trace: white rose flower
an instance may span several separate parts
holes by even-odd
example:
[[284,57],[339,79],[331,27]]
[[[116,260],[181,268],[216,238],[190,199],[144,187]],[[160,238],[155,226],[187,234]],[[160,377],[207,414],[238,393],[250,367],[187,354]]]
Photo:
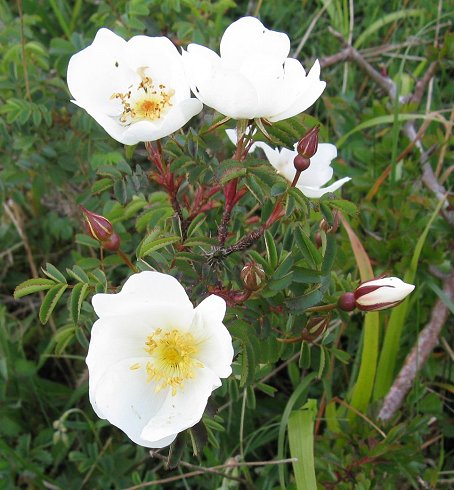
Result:
[[184,65],[192,91],[203,103],[224,115],[236,119],[245,119],[264,118],[269,121],[274,122],[289,118],[302,112],[312,105],[321,95],[327,83],[320,81],[320,66],[317,60],[308,74],[298,60],[287,57],[290,50],[290,40],[286,34],[266,29],[258,19],[251,17],[244,17],[230,25],[225,32],[220,43],[220,56],[206,47],[191,43],[183,53]]
[[156,272],[147,271],[132,275],[125,283],[119,294],[96,294],[93,298],[93,306],[99,318],[93,325],[88,353],[86,361],[89,369],[89,391],[90,401],[97,415],[121,429],[136,443],[143,446],[157,448],[169,445],[179,433],[200,421],[209,397],[213,390],[221,386],[221,379],[230,376],[233,356],[232,338],[222,322],[225,312],[225,300],[211,294],[194,309],[182,285],[172,276]]
[[98,32],[92,44],[71,57],[68,67],[67,78],[69,90],[74,98],[73,102],[85,110],[106,130],[109,135],[121,143],[131,145],[143,141],[153,141],[177,131],[202,109],[200,101],[190,96],[190,89],[185,77],[181,55],[168,38],[159,37],[136,36],[126,41],[106,28],[101,28]]
[[[350,177],[343,178],[326,187],[321,187],[325,184],[333,177],[333,171],[331,164],[332,160],[337,157],[337,150],[335,145],[327,143],[319,143],[316,153],[310,159],[310,165],[306,170],[302,171],[296,186],[307,198],[319,198],[329,192],[334,192],[351,179]],[[268,160],[275,169],[280,174],[290,182],[294,179],[296,171],[293,161],[297,154],[296,148],[298,143],[295,143],[293,151],[286,148],[274,148],[263,142],[255,142],[250,149],[251,152],[259,148],[263,150]],[[236,129],[229,129],[225,131],[232,143],[236,145],[237,141]]]
[[414,285],[403,282],[400,278],[394,277],[385,277],[374,279],[364,282],[358,286],[354,293],[357,308],[364,311],[376,311],[393,307],[397,305],[401,302],[415,289]]

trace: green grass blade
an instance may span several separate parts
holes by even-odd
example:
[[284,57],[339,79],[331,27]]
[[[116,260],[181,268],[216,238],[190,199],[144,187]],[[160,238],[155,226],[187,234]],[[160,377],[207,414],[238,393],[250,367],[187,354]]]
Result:
[[[285,434],[289,418],[294,406],[308,388],[310,384],[316,376],[316,373],[312,373],[307,375],[298,386],[290,397],[284,410],[280,423],[278,437],[278,459],[284,459],[284,448]],[[281,490],[286,490],[285,475],[285,470],[284,465],[279,465],[279,478]]]
[[357,50],[365,42],[367,38],[386,25],[392,23],[401,19],[406,18],[413,16],[421,16],[425,13],[423,9],[404,9],[386,15],[380,18],[374,22],[361,33],[355,41],[354,46]]
[[290,415],[288,423],[288,432],[290,452],[291,456],[299,459],[293,465],[297,490],[317,490],[314,461],[314,423],[317,411],[317,402],[313,399],[309,399],[305,405],[300,410],[294,411]]
[[[410,299],[408,297],[405,301],[392,310],[386,331],[378,365],[378,371],[374,391],[374,399],[379,399],[385,396],[389,389],[392,382],[399,349],[401,335],[407,314]],[[423,247],[433,222],[440,211],[445,201],[441,200],[429,220],[422,234],[418,240],[414,251],[409,269],[404,277],[404,281],[408,283],[413,283],[415,279],[419,258]]]
[[68,24],[66,21],[65,14],[60,8],[56,0],[49,0],[49,2],[60,26],[62,30],[68,39],[70,38],[71,34],[71,32]]
[[[395,122],[395,114],[379,116],[369,119],[361,123],[345,134],[336,142],[336,147],[339,149],[347,140],[351,135],[357,132],[374,126],[386,124],[390,124]],[[399,122],[418,119],[438,121],[438,122],[443,123],[443,121],[437,115],[433,114],[413,114],[400,113],[397,118]]]
[[[352,406],[361,412],[365,413],[367,409],[372,393],[377,366],[379,339],[379,312],[370,312],[365,315],[363,342],[360,367],[357,380],[353,388],[351,403]],[[349,420],[352,421],[357,417],[353,411],[349,411]]]

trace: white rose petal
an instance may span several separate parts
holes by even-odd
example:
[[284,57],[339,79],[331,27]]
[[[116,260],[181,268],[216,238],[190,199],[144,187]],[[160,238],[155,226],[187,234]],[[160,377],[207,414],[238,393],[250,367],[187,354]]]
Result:
[[415,286],[407,283],[396,277],[385,277],[383,278],[370,280],[359,285],[355,292],[356,303],[358,308],[363,308],[369,310],[377,310],[384,309],[397,304],[407,297],[415,288]]
[[237,119],[265,118],[273,122],[288,118],[300,113],[312,105],[321,95],[327,83],[320,81],[320,68],[318,60],[307,75],[299,60],[288,58],[290,47],[290,40],[286,34],[266,29],[258,19],[251,17],[244,17],[230,25],[225,32],[220,43],[220,57],[208,48],[192,43],[183,54],[184,66],[192,91],[201,101],[225,115]]
[[88,354],[86,360],[89,370],[89,392],[91,404],[99,417],[106,419],[122,430],[136,443],[146,447],[163,447],[171,443],[179,432],[192,426],[200,420],[211,392],[222,384],[220,379],[230,376],[233,356],[232,338],[222,322],[225,312],[225,301],[217,296],[209,296],[194,309],[184,289],[176,279],[169,275],[153,272],[143,272],[132,275],[126,282],[119,294],[96,294],[93,299],[94,308],[99,317],[93,326]]
[[[328,143],[319,143],[317,151],[310,160],[310,167],[301,173],[296,187],[308,198],[319,198],[329,192],[334,192],[351,179],[348,177],[343,178],[325,187],[322,187],[333,177],[333,170],[331,166],[331,162],[337,155],[337,151],[336,146]],[[295,143],[293,151],[286,148],[274,148],[263,142],[257,141],[251,146],[250,151],[254,151],[258,148],[262,149],[271,165],[275,168],[277,172],[290,182],[293,181],[296,172],[293,161],[297,154],[296,148],[298,143]],[[237,140],[237,135],[235,129],[227,129],[226,132],[231,142],[236,146]]]
[[67,82],[75,104],[84,109],[115,139],[122,143],[131,145],[143,141],[153,141],[177,131],[203,108],[199,100],[190,97],[190,89],[184,73],[182,57],[169,39],[162,37],[135,36],[127,42],[108,29],[102,28],[98,32],[92,44],[71,57],[68,67]]

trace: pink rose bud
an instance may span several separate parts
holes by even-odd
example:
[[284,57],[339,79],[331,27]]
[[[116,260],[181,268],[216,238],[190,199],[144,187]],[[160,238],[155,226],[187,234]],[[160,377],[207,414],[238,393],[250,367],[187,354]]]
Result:
[[84,220],[84,224],[88,235],[97,240],[101,242],[107,241],[111,237],[113,233],[113,229],[112,225],[109,220],[102,216],[89,211],[84,206],[80,206],[83,214]]
[[114,252],[118,251],[120,247],[120,238],[117,233],[113,233],[108,239],[101,242],[101,246],[105,249]]
[[318,137],[320,126],[315,126],[304,135],[299,142],[297,146],[297,150],[298,154],[307,159],[309,159],[313,157],[317,151],[318,145]]
[[346,292],[341,295],[338,300],[338,306],[341,310],[349,312],[355,310],[356,308],[356,302],[354,293],[350,292]]
[[414,290],[415,286],[404,282],[398,278],[394,277],[384,277],[367,281],[359,285],[354,294],[357,308],[364,311],[376,311],[393,307],[397,305],[402,301]]
[[310,165],[310,159],[299,154],[297,155],[296,155],[293,162],[294,166],[297,171],[301,172],[308,169]]

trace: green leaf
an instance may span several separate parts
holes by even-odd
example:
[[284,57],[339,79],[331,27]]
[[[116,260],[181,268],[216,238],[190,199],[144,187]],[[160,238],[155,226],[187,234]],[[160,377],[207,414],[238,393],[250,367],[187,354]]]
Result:
[[164,238],[153,239],[149,240],[149,237],[144,239],[142,243],[139,248],[138,255],[139,258],[142,258],[150,254],[155,251],[172,244],[180,241],[180,236],[169,236]]
[[94,182],[91,187],[91,193],[93,194],[97,194],[101,193],[106,190],[110,189],[113,185],[113,183],[112,179],[108,177],[104,177]]
[[321,269],[322,274],[329,274],[332,268],[335,259],[336,253],[336,238],[334,234],[327,234],[327,240],[325,252]]
[[245,176],[247,172],[247,170],[244,166],[240,168],[235,168],[227,170],[221,177],[219,182],[223,185],[232,180],[238,178]]
[[56,267],[49,263],[46,263],[46,269],[42,269],[43,273],[52,279],[60,283],[67,283],[65,276],[59,271]]
[[71,316],[74,324],[78,323],[81,307],[83,302],[87,295],[89,291],[89,284],[85,283],[79,283],[75,285],[71,294],[70,305]]
[[340,200],[329,200],[328,202],[329,206],[333,207],[341,211],[347,215],[348,215],[352,216],[357,214],[358,213],[358,209],[356,205],[350,201],[344,200],[338,199]]
[[313,242],[305,234],[299,227],[295,231],[295,239],[297,244],[303,255],[306,259],[308,263],[316,268],[320,264],[321,264],[323,259],[322,256]]
[[322,301],[323,297],[323,293],[319,288],[308,293],[298,297],[286,300],[285,302],[287,306],[292,313],[301,313],[308,308],[318,304]]
[[288,187],[288,185],[286,183],[282,182],[276,182],[272,187],[270,192],[272,197],[276,197],[281,195],[285,193],[287,191]]
[[267,230],[265,233],[265,241],[268,261],[273,269],[277,269],[276,268],[278,264],[278,255],[275,243],[272,234]]
[[73,277],[75,279],[80,282],[87,283],[89,282],[89,278],[85,272],[80,266],[76,265],[71,269],[67,268],[66,270],[69,276]]
[[58,301],[69,285],[65,284],[57,284],[48,291],[44,299],[40,308],[39,314],[39,318],[42,324],[46,324],[50,317]]
[[317,490],[314,461],[314,423],[317,411],[317,402],[313,399],[309,399],[301,409],[291,413],[288,422],[288,430],[290,453],[293,458],[297,458],[298,461],[292,463],[294,471],[297,490]]
[[50,279],[40,278],[34,278],[23,282],[16,287],[14,293],[14,298],[17,299],[36,292],[46,290],[50,288],[55,285],[55,281]]

